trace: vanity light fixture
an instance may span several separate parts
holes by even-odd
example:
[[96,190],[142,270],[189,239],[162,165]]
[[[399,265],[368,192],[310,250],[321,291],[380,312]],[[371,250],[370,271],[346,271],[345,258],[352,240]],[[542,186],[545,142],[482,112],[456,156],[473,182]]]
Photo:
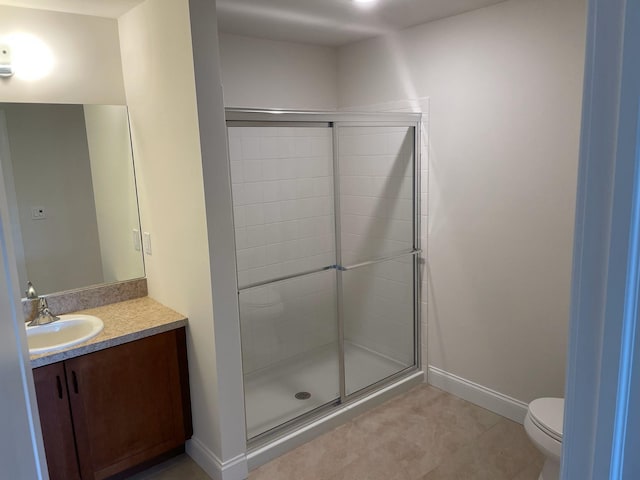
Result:
[[[15,78],[25,81],[35,81],[43,79],[53,71],[55,60],[53,53],[47,44],[37,36],[26,32],[15,32],[8,35],[3,41],[2,46],[10,55],[10,65]],[[0,59],[0,65],[4,63]]]
[[11,53],[10,49],[8,45],[0,45],[0,77],[11,77],[14,73],[13,67],[11,61]]

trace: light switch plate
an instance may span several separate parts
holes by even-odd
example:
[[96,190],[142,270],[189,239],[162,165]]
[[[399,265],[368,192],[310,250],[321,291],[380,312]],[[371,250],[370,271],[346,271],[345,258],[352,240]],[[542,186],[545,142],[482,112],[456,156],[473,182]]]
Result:
[[139,251],[141,250],[141,246],[140,231],[137,229],[133,229],[132,233],[133,243],[133,247],[135,251]]
[[150,255],[152,254],[151,239],[151,234],[148,232],[143,232],[143,247],[145,254]]

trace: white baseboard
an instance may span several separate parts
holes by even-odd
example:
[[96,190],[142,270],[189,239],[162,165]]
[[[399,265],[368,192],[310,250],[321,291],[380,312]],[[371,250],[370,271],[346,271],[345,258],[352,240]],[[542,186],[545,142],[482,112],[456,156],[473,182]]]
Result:
[[429,366],[427,376],[428,383],[438,388],[500,415],[522,424],[526,416],[528,405],[523,402],[501,393],[452,374],[433,366]]
[[245,480],[248,476],[247,455],[241,454],[224,462],[222,461],[196,437],[192,437],[186,444],[186,452],[213,480]]

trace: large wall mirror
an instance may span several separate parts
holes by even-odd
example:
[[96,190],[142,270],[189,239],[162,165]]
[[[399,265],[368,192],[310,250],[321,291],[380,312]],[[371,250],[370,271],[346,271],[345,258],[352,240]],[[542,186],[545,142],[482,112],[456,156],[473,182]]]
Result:
[[100,284],[144,277],[144,265],[140,239],[140,226],[127,109],[120,105],[77,105],[0,103],[0,165],[8,203],[19,276],[22,287],[30,280],[40,295]]

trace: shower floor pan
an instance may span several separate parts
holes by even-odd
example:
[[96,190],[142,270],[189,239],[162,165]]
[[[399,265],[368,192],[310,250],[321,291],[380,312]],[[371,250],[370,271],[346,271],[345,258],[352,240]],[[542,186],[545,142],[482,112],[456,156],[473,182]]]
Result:
[[[252,438],[263,433],[316,408],[339,399],[339,368],[337,347],[330,346],[310,353],[301,358],[297,357],[289,363],[280,364],[253,372],[245,376],[245,397],[247,432],[247,437]],[[345,341],[345,359],[347,388],[349,392],[355,392],[410,366]]]

